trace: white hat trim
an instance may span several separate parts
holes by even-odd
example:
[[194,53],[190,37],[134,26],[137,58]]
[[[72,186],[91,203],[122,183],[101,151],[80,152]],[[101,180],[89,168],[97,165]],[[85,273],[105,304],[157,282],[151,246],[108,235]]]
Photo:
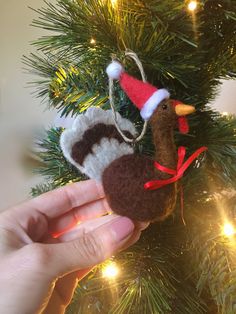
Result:
[[160,89],[158,90],[152,94],[152,95],[143,106],[143,107],[140,112],[141,115],[144,120],[148,120],[151,116],[157,107],[164,99],[168,99],[170,97],[170,93],[165,89]]

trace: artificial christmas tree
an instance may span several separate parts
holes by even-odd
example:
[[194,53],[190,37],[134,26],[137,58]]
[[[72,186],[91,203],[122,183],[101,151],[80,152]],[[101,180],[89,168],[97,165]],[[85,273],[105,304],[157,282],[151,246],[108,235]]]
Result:
[[[106,263],[97,268],[79,284],[74,300],[68,309],[68,313],[187,313],[236,313],[236,247],[234,235],[235,213],[234,203],[235,194],[227,191],[234,190],[236,183],[236,119],[232,116],[223,116],[211,109],[208,105],[214,99],[219,87],[221,78],[234,78],[236,67],[236,2],[232,0],[173,1],[147,0],[58,0],[55,5],[45,2],[45,8],[36,10],[40,17],[33,21],[33,25],[57,33],[38,39],[35,43],[39,52],[24,58],[24,62],[41,78],[36,84],[39,97],[49,98],[50,104],[64,116],[71,114],[75,117],[84,112],[92,105],[110,110],[107,74],[104,71],[111,57],[120,60],[131,75],[140,78],[139,72],[132,62],[124,56],[128,48],[139,56],[149,82],[161,88],[167,88],[173,98],[195,106],[197,112],[189,118],[190,130],[189,134],[175,133],[176,146],[186,146],[188,156],[201,146],[208,146],[207,154],[198,158],[182,181],[184,192],[184,214],[186,225],[182,222],[178,201],[173,216],[163,222],[153,224],[146,230],[138,243],[127,251],[116,256],[112,261],[119,269],[119,274],[113,269],[106,273]],[[86,179],[86,177],[70,164],[63,156],[59,141],[63,128],[55,128],[48,131],[48,136],[39,143],[42,150],[39,155],[44,164],[39,170],[49,181],[42,186],[38,186],[33,189],[34,196],[67,183]],[[117,110],[122,116],[132,121],[141,133],[143,122],[137,109],[132,104],[118,84],[115,84],[114,96]],[[151,129],[148,128],[145,136],[134,148],[139,153],[154,156]],[[194,2],[197,6],[194,10]]]

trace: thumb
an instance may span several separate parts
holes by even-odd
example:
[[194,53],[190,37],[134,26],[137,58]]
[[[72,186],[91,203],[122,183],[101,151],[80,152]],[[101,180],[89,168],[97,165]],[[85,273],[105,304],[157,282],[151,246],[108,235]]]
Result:
[[88,268],[100,263],[113,255],[117,250],[121,249],[133,233],[135,227],[132,221],[126,217],[116,217],[114,220],[86,233],[83,233],[79,238],[73,241],[57,244],[49,244],[44,247],[49,253],[49,261],[48,270],[54,273],[55,276],[59,276],[76,270]]

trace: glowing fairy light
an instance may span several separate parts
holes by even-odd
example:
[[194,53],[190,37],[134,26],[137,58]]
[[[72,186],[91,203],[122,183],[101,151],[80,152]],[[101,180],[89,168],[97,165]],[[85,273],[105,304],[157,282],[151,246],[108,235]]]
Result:
[[119,272],[119,268],[117,266],[114,262],[112,262],[108,264],[104,266],[104,267],[102,271],[103,277],[106,278],[110,279],[114,279],[118,276]]
[[110,5],[110,3],[112,7],[115,8],[116,8],[116,7],[118,4],[118,0],[102,0],[102,3],[105,5]]
[[188,5],[188,10],[194,12],[197,8],[197,4],[198,6],[197,1],[190,1]]
[[93,37],[90,41],[91,44],[96,44],[96,41]]
[[222,112],[222,116],[228,116],[229,115],[228,112]]
[[236,231],[233,225],[232,224],[227,222],[223,227],[223,234],[228,237],[230,238],[231,237],[235,235]]
[[198,28],[196,12],[198,6],[198,2],[195,0],[194,2],[193,0],[191,1],[187,0],[188,2],[187,8],[190,13],[190,15],[192,19],[192,23],[194,35],[196,41],[198,41],[198,36],[199,38],[198,32]]

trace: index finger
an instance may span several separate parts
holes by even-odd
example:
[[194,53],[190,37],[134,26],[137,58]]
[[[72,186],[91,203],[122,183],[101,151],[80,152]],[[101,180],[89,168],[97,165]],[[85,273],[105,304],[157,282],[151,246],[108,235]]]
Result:
[[74,183],[52,191],[48,192],[29,201],[21,207],[20,205],[19,208],[20,212],[27,210],[33,211],[35,210],[41,213],[50,219],[55,218],[71,210],[72,209],[97,200],[105,197],[105,195],[102,187],[99,183],[94,180],[85,181]]

